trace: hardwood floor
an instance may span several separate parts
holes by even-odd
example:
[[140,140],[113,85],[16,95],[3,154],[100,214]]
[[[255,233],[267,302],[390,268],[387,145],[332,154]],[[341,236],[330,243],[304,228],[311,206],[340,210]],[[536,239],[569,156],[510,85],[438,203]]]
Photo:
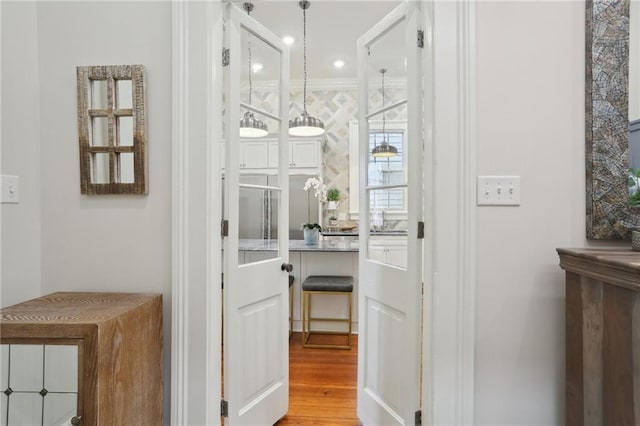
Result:
[[[300,425],[315,426],[360,426],[356,413],[357,359],[357,335],[352,335],[352,350],[302,348],[301,333],[294,333],[290,341],[290,382],[289,411],[287,415],[275,424],[279,426]],[[322,339],[342,339],[338,336],[321,336]]]

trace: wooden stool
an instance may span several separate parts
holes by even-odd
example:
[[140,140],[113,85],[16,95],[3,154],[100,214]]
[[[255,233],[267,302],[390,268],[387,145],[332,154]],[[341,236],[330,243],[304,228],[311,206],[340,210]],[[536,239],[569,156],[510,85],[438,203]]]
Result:
[[[311,275],[306,278],[302,284],[302,329],[303,347],[308,348],[324,348],[347,349],[351,348],[350,340],[352,328],[352,306],[353,276],[329,276]],[[329,294],[347,296],[348,302],[348,319],[338,318],[312,317],[311,312],[311,298],[315,294],[331,295]],[[345,335],[347,338],[347,345],[323,344],[317,344],[309,343],[310,334],[330,334]],[[348,322],[348,332],[332,331],[311,331],[311,323],[314,321]]]

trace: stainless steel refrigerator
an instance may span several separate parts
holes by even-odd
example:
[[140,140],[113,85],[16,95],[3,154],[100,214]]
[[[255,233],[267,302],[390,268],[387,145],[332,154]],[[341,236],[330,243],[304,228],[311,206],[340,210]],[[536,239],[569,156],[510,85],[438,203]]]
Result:
[[[254,189],[241,189],[240,194],[239,217],[239,239],[273,239],[277,238],[278,203],[277,199],[278,195],[277,191],[266,191]],[[311,176],[305,175],[289,175],[289,239],[303,239],[303,233],[300,226],[305,222],[319,223],[319,206],[318,201],[313,194],[304,190],[304,182]],[[277,186],[279,176],[259,174],[241,174],[240,178],[241,184],[261,186]]]

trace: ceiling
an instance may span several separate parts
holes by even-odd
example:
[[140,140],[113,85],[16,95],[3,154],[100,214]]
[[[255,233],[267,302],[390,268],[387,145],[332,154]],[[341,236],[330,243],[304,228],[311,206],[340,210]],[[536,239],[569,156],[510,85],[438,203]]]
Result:
[[[307,72],[309,81],[321,79],[356,79],[356,45],[357,39],[398,5],[399,0],[358,1],[312,0],[311,5],[307,12]],[[303,13],[296,0],[254,0],[254,9],[251,13],[252,17],[280,37],[287,35],[294,37],[296,41],[290,46],[291,78],[293,82],[303,80]],[[271,80],[274,76],[275,56],[267,45],[252,37],[252,63],[261,62],[265,64],[264,70],[253,73],[254,80]],[[404,56],[400,57],[397,47],[397,37],[386,37],[380,43],[378,59],[382,62],[390,64],[390,60],[381,58],[381,54],[399,56],[393,61],[404,62]],[[338,58],[345,62],[344,67],[337,69],[332,65]],[[234,1],[238,6],[242,7],[242,1]],[[372,65],[376,71],[379,65]],[[243,52],[243,60],[247,58]],[[271,60],[265,56],[271,56]]]

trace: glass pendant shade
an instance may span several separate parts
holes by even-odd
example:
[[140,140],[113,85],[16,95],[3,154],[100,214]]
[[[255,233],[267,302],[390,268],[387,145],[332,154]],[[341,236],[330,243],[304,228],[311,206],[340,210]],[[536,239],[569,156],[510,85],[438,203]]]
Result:
[[267,136],[268,132],[266,124],[262,121],[255,118],[253,113],[248,110],[240,121],[240,137],[249,138],[254,138]]
[[325,131],[324,127],[324,123],[320,120],[310,116],[305,110],[300,116],[294,119],[289,121],[289,134],[293,136],[317,136],[322,135]]
[[311,116],[307,112],[306,108],[307,88],[307,66],[306,43],[306,11],[310,6],[310,2],[307,0],[299,1],[299,5],[303,12],[303,61],[304,76],[303,93],[303,111],[301,115],[289,121],[289,135],[294,136],[319,136],[325,133],[324,124],[321,120]]

